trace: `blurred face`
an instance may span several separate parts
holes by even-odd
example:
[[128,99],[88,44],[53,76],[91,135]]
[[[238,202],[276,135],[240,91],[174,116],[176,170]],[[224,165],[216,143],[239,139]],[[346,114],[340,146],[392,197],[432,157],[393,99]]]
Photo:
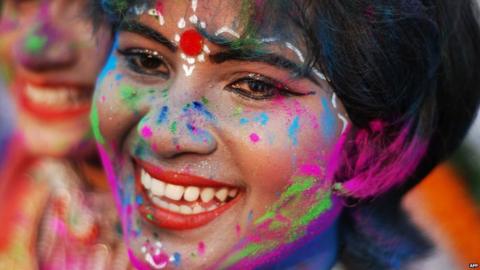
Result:
[[[83,14],[87,0],[37,0],[23,1],[5,0],[0,18],[0,56],[2,60],[1,72],[8,78],[8,86],[14,97],[18,112],[19,128],[25,140],[28,150],[34,154],[64,156],[78,149],[92,151],[91,140],[88,116],[95,79],[97,74],[105,60],[110,39],[108,32],[102,27],[94,37],[90,20]],[[77,156],[82,152],[75,151]]]
[[291,246],[313,228],[319,235],[332,225],[339,212],[338,200],[331,193],[331,183],[325,180],[328,161],[337,140],[347,123],[341,105],[318,70],[311,69],[305,76],[296,76],[306,54],[300,37],[285,37],[281,28],[262,31],[248,40],[239,38],[239,33],[246,31],[238,1],[172,1],[159,2],[156,7],[136,7],[139,14],[119,27],[113,51],[98,81],[92,111],[92,121],[103,159],[115,191],[123,222],[124,233],[132,260],[139,269],[183,268],[188,269],[241,264],[248,260],[253,264],[256,257],[273,255],[280,247]]

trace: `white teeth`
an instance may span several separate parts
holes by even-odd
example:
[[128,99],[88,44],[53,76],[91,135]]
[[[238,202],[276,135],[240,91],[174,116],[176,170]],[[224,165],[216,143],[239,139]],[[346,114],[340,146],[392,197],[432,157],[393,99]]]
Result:
[[185,189],[184,198],[186,201],[191,202],[196,201],[198,198],[200,194],[200,189],[197,187],[190,186]]
[[[165,201],[164,201],[157,197],[151,197],[152,201],[156,206],[161,207],[165,207]],[[168,203],[167,206],[168,208]]]
[[174,212],[178,212],[180,211],[180,207],[178,205],[171,203],[168,205],[168,209]]
[[207,210],[208,211],[212,211],[216,209],[218,207],[215,205],[210,206]]
[[237,189],[234,189],[230,190],[228,194],[230,198],[231,197],[235,197],[238,191]]
[[166,197],[177,201],[181,199],[183,195],[185,188],[182,186],[175,185],[171,184],[167,184],[165,190],[165,194],[164,194]]
[[141,172],[141,182],[144,187],[148,190],[150,190],[151,186],[152,179],[143,169]]
[[151,190],[152,194],[159,197],[164,195],[165,191],[165,186],[166,186],[164,182],[158,180],[152,179],[151,184]]
[[215,190],[212,188],[204,188],[201,193],[201,198],[202,202],[209,202],[215,195]]
[[198,205],[195,205],[193,208],[193,212],[191,213],[196,214],[202,212],[206,211],[205,210],[204,208]]
[[226,188],[222,188],[216,192],[215,195],[215,196],[219,201],[224,202],[226,199],[228,195],[228,189]]
[[185,214],[192,214],[193,211],[191,207],[190,209],[190,207],[185,205],[181,205],[180,208],[180,213]]
[[[183,186],[166,183],[160,180],[151,177],[143,168],[140,173],[140,182],[145,189],[153,204],[157,207],[169,210],[169,211],[186,215],[192,215],[215,210],[225,204],[227,197],[234,198],[238,193],[238,189],[225,187],[218,189],[210,187]],[[211,202],[213,198],[217,198],[218,203],[214,203],[207,208],[205,208],[198,204],[201,202],[206,203]],[[191,205],[181,204],[182,199],[187,202],[199,202],[196,204]],[[164,200],[165,198],[176,201],[180,201],[174,203]]]
[[30,85],[26,85],[25,96],[35,103],[40,104],[51,106],[61,107],[72,106],[80,106],[84,103],[89,100],[84,97],[80,91],[67,88],[54,88],[56,89],[48,88],[42,88]]

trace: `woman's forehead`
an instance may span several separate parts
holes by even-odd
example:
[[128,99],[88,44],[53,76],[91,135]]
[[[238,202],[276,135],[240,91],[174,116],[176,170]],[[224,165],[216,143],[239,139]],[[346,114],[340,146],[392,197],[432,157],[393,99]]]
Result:
[[[136,21],[148,26],[152,31],[148,29],[142,32],[156,32],[170,42],[172,49],[176,45],[181,47],[186,32],[197,30],[202,36],[215,44],[223,44],[222,48],[230,48],[238,52],[258,54],[267,53],[272,53],[283,56],[287,60],[298,67],[298,74],[302,73],[301,69],[306,57],[305,47],[302,42],[298,42],[302,34],[300,30],[295,30],[293,26],[279,16],[269,19],[264,18],[258,19],[256,12],[262,11],[260,6],[253,6],[250,0],[238,2],[230,0],[225,1],[215,0],[211,1],[163,0],[150,5],[138,6],[130,9],[130,13],[136,13],[135,19],[127,19],[121,24],[120,31],[124,31],[135,27],[125,25]],[[215,48],[205,48],[207,54],[216,50]],[[201,52],[200,47],[197,53]],[[135,30],[137,34],[142,34]]]
[[240,0],[211,0],[207,1],[189,0],[159,0],[150,2],[150,4],[138,4],[130,7],[130,11],[135,10],[139,13],[152,15],[152,9],[154,9],[155,15],[159,15],[157,28],[171,29],[173,27],[183,27],[191,23],[192,25],[201,26],[206,33],[211,35],[220,36],[232,39],[238,37],[269,41],[276,40],[287,41],[301,48],[303,37],[302,27],[293,21],[300,18],[292,16],[292,10],[280,12],[283,9],[287,9],[294,6],[292,0],[288,1],[279,0],[270,2],[266,6],[265,1]]

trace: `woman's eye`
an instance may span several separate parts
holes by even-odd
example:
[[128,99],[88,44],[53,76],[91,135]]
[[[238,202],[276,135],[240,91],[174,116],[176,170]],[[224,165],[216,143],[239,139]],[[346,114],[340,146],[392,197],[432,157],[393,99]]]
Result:
[[124,57],[127,64],[130,69],[135,72],[140,74],[152,76],[159,76],[166,79],[170,76],[170,71],[168,67],[163,59],[158,52],[146,49],[134,49],[122,50],[118,49],[118,52]]
[[278,95],[288,96],[293,95],[301,95],[295,93],[289,92],[287,88],[280,83],[275,82],[270,79],[264,77],[259,75],[249,75],[248,77],[240,79],[232,83],[226,87],[226,90],[233,92],[245,97],[256,100],[261,100],[270,99]]

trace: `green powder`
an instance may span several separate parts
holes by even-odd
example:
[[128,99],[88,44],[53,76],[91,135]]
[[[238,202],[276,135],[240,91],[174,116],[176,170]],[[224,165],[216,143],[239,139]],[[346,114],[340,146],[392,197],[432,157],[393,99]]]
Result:
[[175,121],[171,124],[170,129],[170,130],[172,134],[176,134],[177,130],[177,122]]
[[103,145],[105,142],[105,140],[102,134],[101,133],[99,119],[98,115],[98,111],[95,101],[92,108],[92,109],[90,113],[90,121],[95,139],[98,143]]
[[45,46],[47,42],[47,37],[38,35],[31,33],[33,34],[28,35],[28,36],[25,41],[25,49],[28,53],[33,54],[37,54],[41,52]]

